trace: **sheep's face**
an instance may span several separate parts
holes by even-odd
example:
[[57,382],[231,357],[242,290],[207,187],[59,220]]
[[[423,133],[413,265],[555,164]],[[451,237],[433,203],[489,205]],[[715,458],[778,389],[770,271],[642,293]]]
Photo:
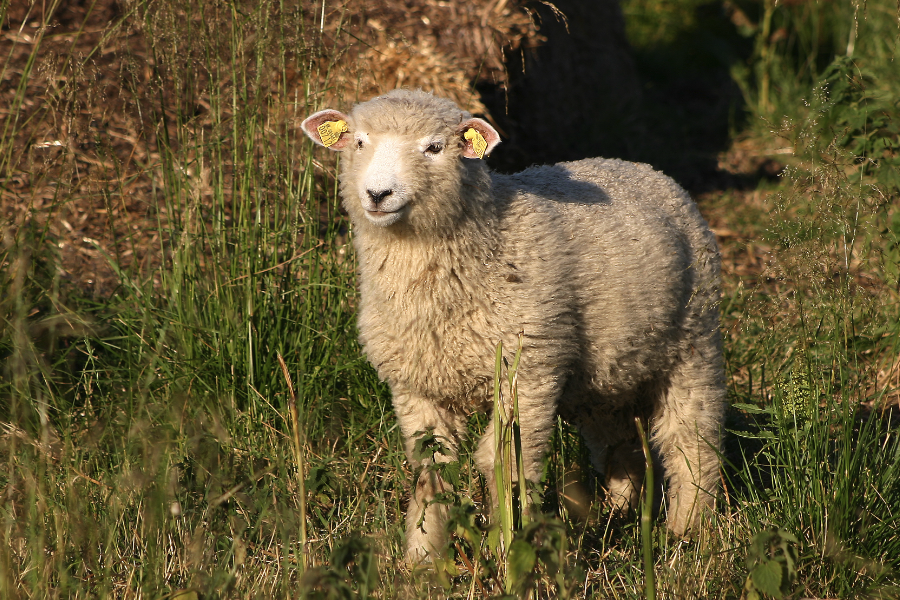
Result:
[[387,227],[407,217],[414,206],[421,203],[421,189],[436,172],[446,171],[449,163],[457,159],[451,151],[447,151],[447,137],[440,132],[423,136],[376,131],[369,128],[361,128],[354,133],[350,151],[354,157],[349,158],[354,172],[355,194],[359,201],[366,219],[375,225]]
[[344,153],[341,181],[345,205],[354,220],[362,218],[367,222],[385,228],[404,222],[418,230],[431,226],[440,227],[452,214],[454,206],[459,210],[459,194],[465,170],[460,159],[481,158],[499,142],[499,136],[487,123],[459,110],[453,103],[422,92],[395,91],[390,94],[359,105],[348,115],[332,110],[320,111],[303,121],[303,129],[316,143]]

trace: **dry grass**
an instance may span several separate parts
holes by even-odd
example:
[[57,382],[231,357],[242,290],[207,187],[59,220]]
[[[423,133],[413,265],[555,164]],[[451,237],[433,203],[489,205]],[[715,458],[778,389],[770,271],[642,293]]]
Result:
[[[58,247],[63,279],[96,297],[107,297],[117,285],[106,255],[114,258],[122,268],[148,272],[157,266],[169,241],[158,237],[170,215],[155,201],[166,182],[161,169],[160,138],[188,147],[193,140],[179,138],[188,123],[190,135],[214,135],[210,102],[200,92],[212,77],[228,88],[233,85],[230,73],[208,68],[201,40],[170,37],[165,33],[175,20],[192,21],[198,38],[210,38],[211,28],[230,27],[231,12],[200,12],[198,4],[143,13],[140,3],[102,0],[91,3],[63,2],[55,11],[13,3],[1,33],[11,52],[0,89],[0,118],[9,119],[17,94],[24,96],[10,141],[0,197],[0,209],[7,238],[26,225],[49,236]],[[341,104],[346,98],[367,97],[399,87],[419,87],[451,98],[474,113],[487,113],[472,87],[478,79],[503,84],[507,79],[502,52],[540,44],[540,36],[520,1],[424,2],[411,11],[405,2],[349,0],[342,2],[300,4],[287,53],[312,62],[318,81],[303,80],[296,69],[287,69],[285,81],[261,79],[258,94],[269,95],[267,130],[291,129],[312,106],[295,106],[298,90],[312,90],[316,105]],[[179,166],[201,195],[209,187],[196,163]],[[176,72],[160,52],[182,57],[186,71]],[[36,61],[22,91],[17,86],[31,57]],[[229,120],[235,107],[222,105],[216,120]],[[176,98],[194,97],[193,105],[178,105]],[[256,143],[270,143],[262,130]],[[232,57],[221,55],[222,66]]]
[[[4,491],[0,591],[44,590],[83,596],[162,597],[176,589],[193,588],[208,597],[294,597],[313,586],[359,585],[352,572],[331,563],[330,552],[363,533],[377,559],[381,597],[471,597],[499,590],[488,577],[470,578],[462,560],[450,591],[399,568],[404,490],[410,477],[386,390],[361,358],[352,325],[355,289],[344,246],[349,234],[337,213],[333,164],[318,162],[294,131],[298,119],[324,103],[343,103],[399,85],[426,87],[481,111],[471,87],[479,79],[504,84],[502,47],[525,48],[541,41],[521,2],[419,2],[411,12],[402,1],[305,4],[306,12],[281,11],[276,1],[255,13],[250,3],[99,1],[66,3],[42,17],[41,6],[12,5],[2,35],[10,57],[0,85],[0,119],[9,125],[0,152],[1,266],[4,376],[0,408],[12,415],[0,430]],[[693,541],[674,540],[658,526],[655,538],[660,597],[735,598],[743,585],[745,547],[755,532],[774,526],[792,527],[804,543],[803,586],[805,593],[896,581],[896,505],[880,502],[896,493],[900,463],[890,459],[893,432],[868,431],[868,451],[858,452],[863,426],[849,408],[845,422],[833,416],[858,401],[893,403],[900,387],[896,319],[880,330],[898,300],[860,239],[841,247],[840,238],[801,236],[803,225],[823,220],[803,212],[846,184],[837,176],[807,184],[802,171],[779,178],[782,166],[799,167],[782,139],[757,135],[738,138],[720,158],[721,187],[698,198],[722,245],[726,291],[723,305],[732,399],[771,409],[785,396],[785,377],[805,350],[814,372],[820,420],[801,432],[795,422],[762,419],[752,428],[745,412],[729,412],[738,429],[766,430],[772,464],[760,465],[758,447],[729,437],[730,468],[718,520]],[[595,486],[586,518],[566,520],[571,559],[566,578],[575,597],[644,597],[635,524],[612,519]],[[302,450],[310,475],[304,496],[291,457],[284,372],[273,360],[280,352],[294,381],[306,435]],[[548,509],[566,513],[552,479],[570,470],[583,450],[561,426],[547,486]],[[835,523],[863,563],[843,549],[823,561]],[[468,463],[460,487],[482,502],[481,485]],[[297,518],[306,502],[310,546],[301,549]],[[69,310],[60,288],[72,290],[73,310],[93,314],[98,324]],[[538,597],[554,597],[546,572]],[[797,514],[815,493],[819,508]]]

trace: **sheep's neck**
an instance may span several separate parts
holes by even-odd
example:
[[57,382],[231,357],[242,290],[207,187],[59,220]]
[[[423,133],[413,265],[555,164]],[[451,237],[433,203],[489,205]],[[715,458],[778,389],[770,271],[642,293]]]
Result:
[[413,235],[368,237],[362,234],[357,238],[360,260],[361,290],[368,301],[390,304],[403,311],[422,306],[423,300],[437,309],[443,304],[451,303],[458,304],[474,300],[469,296],[481,285],[471,286],[473,280],[481,282],[490,277],[499,261],[500,236],[496,228],[496,219],[466,219],[456,230],[454,235],[445,237]]
[[[498,234],[489,230],[457,230],[457,236],[441,239],[409,238],[360,248],[360,282],[362,297],[359,319],[361,338],[368,358],[396,393],[405,390],[437,400],[452,410],[465,413],[487,401],[492,372],[490,368],[480,372],[458,371],[453,360],[444,359],[467,353],[465,364],[476,364],[476,357],[489,356],[500,336],[495,311],[504,303],[497,298],[497,274],[500,270]],[[424,360],[432,364],[423,377],[419,363]]]

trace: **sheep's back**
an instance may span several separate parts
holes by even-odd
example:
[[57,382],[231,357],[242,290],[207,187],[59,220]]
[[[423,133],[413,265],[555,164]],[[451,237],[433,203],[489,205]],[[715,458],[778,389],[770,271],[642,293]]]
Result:
[[[514,175],[494,175],[494,190],[501,208],[508,247],[535,270],[551,270],[549,287],[556,287],[557,303],[565,306],[575,324],[576,347],[571,349],[576,371],[586,378],[586,385],[608,392],[630,390],[667,368],[708,330],[717,328],[718,257],[715,240],[688,194],[669,178],[646,165],[615,160],[593,159],[532,168]],[[535,239],[552,239],[552,243],[536,244]]]

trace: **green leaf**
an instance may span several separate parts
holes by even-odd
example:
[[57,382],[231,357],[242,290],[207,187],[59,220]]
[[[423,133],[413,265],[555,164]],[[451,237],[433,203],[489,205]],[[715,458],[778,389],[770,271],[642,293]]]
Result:
[[447,524],[448,530],[453,532],[457,537],[463,540],[475,549],[481,543],[482,533],[477,524],[476,519],[476,512],[474,504],[468,498],[464,498],[450,506]]
[[452,585],[452,578],[459,576],[459,571],[455,561],[447,558],[435,558],[433,561],[433,569],[440,585],[447,590],[451,589]]
[[778,598],[782,597],[781,585],[782,579],[782,567],[781,563],[775,560],[767,560],[757,564],[751,573],[752,580],[755,588],[764,593]]
[[752,404],[742,403],[733,403],[732,407],[745,412],[753,414],[772,414],[772,407],[760,407],[756,405]]
[[324,493],[335,489],[334,477],[329,470],[327,464],[315,466],[309,469],[305,484],[307,492],[314,495]]
[[750,439],[773,440],[777,439],[777,436],[771,431],[765,430],[757,432],[753,432],[741,430],[726,429],[726,431],[744,439]]
[[442,463],[438,463],[435,468],[437,469],[443,479],[451,486],[455,488],[458,486],[460,477],[461,466],[459,461],[451,461],[453,462]]
[[509,552],[509,575],[515,582],[532,573],[536,563],[537,555],[531,544],[523,540],[516,540],[511,544]]
[[500,544],[500,528],[495,524],[490,527],[487,536],[487,544],[491,551],[495,554],[498,552]]
[[412,454],[414,459],[418,461],[433,460],[435,454],[445,454],[443,445],[435,434],[429,431],[421,431],[414,434],[416,438]]

